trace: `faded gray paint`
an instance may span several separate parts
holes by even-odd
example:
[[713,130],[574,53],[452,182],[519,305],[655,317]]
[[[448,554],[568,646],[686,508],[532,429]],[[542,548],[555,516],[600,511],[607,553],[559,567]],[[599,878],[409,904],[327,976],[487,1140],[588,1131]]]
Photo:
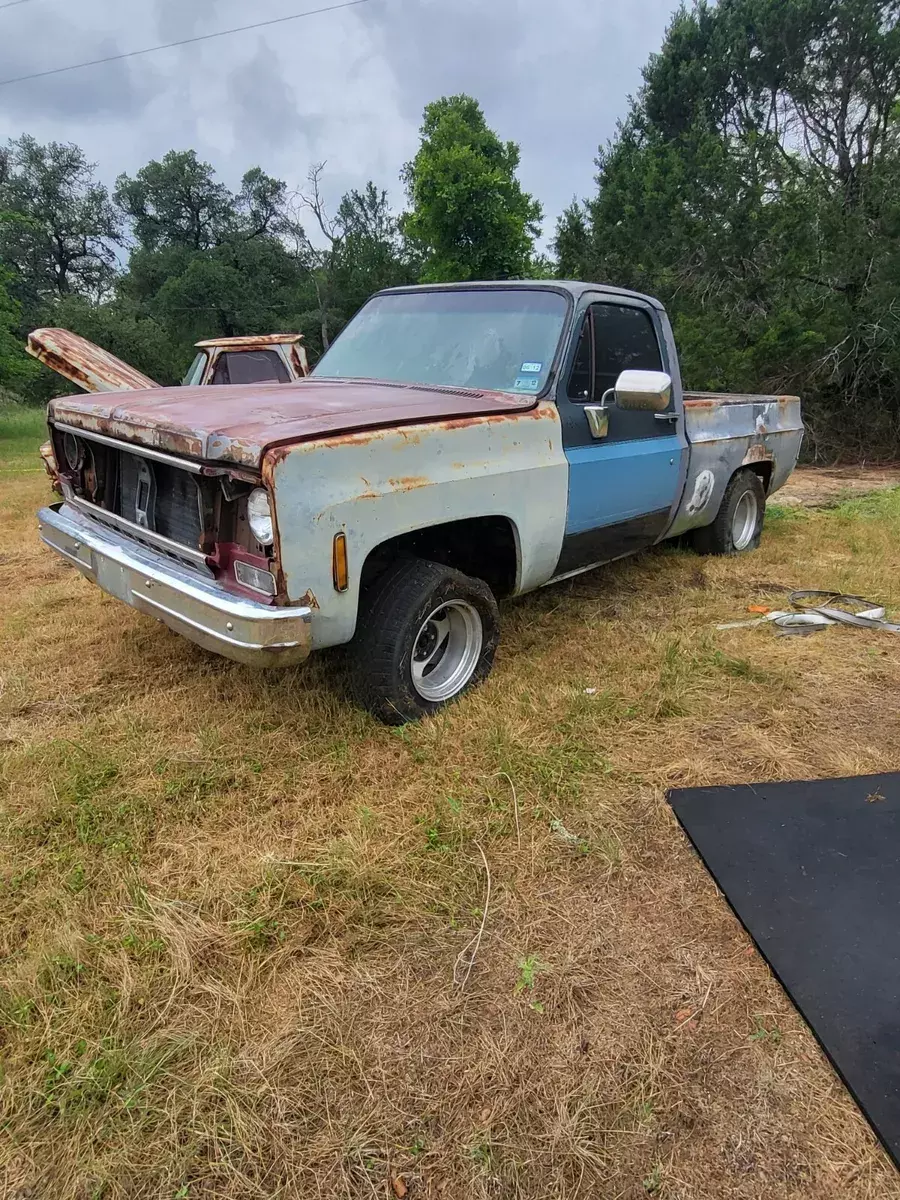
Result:
[[[550,578],[559,556],[565,528],[568,476],[558,412],[554,403],[545,401],[526,413],[488,416],[364,432],[306,443],[269,455],[264,471],[273,488],[280,542],[280,562],[292,601],[312,590],[320,605],[313,622],[313,645],[319,647],[340,644],[352,637],[356,625],[361,570],[368,555],[382,543],[402,534],[461,519],[494,516],[509,519],[518,547],[517,593],[531,590]],[[347,592],[336,593],[332,579],[332,544],[335,533],[346,532],[351,583]]]
[[686,431],[690,445],[689,465],[681,504],[665,537],[669,538],[713,522],[726,488],[735,471],[746,465],[770,474],[767,492],[769,496],[785,484],[795,466],[803,436],[800,401],[797,397],[733,396],[725,397],[687,393],[684,405]]

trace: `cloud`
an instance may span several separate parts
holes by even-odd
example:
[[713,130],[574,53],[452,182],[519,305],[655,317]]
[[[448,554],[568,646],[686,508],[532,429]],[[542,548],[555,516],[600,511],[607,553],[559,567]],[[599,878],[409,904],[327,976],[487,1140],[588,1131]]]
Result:
[[489,122],[503,138],[518,141],[522,152],[521,179],[545,207],[545,233],[550,234],[555,217],[575,194],[584,195],[593,190],[594,160],[599,145],[614,135],[616,122],[626,114],[628,96],[641,85],[641,69],[651,53],[659,48],[674,6],[673,0],[648,0],[627,4],[605,4],[600,0],[565,0],[565,4],[529,0],[413,0],[386,0],[361,8],[363,21],[381,29],[383,51],[401,88],[401,107],[407,116],[418,118],[426,102],[443,94],[465,91],[480,99]]
[[[53,121],[66,128],[79,123],[136,117],[145,107],[155,88],[165,84],[149,61],[132,62],[121,60],[98,66],[11,83],[0,89],[0,119],[5,127],[10,121]],[[63,12],[36,35],[19,9],[13,9],[0,24],[4,36],[0,40],[0,80],[13,79],[71,64],[116,55],[130,48],[117,36],[105,31],[94,34],[71,21]],[[54,140],[74,140],[64,132]]]
[[[195,148],[233,188],[248,167],[257,165],[297,187],[311,162],[327,160],[325,188],[333,206],[343,191],[373,179],[400,204],[399,168],[415,153],[423,105],[441,95],[466,91],[479,99],[498,135],[521,144],[523,184],[545,205],[545,236],[552,236],[554,218],[573,195],[590,193],[597,146],[612,135],[649,54],[659,46],[675,0],[642,0],[641,4],[609,5],[593,0],[571,0],[555,5],[536,0],[375,0],[360,6],[0,88],[0,138],[29,132],[39,139],[79,142],[107,182],[174,148]],[[113,5],[104,0],[42,0],[0,12],[0,79],[303,11],[303,0],[273,0],[249,7],[241,0],[149,0],[143,4]],[[305,8],[319,7],[323,0],[306,0]]]

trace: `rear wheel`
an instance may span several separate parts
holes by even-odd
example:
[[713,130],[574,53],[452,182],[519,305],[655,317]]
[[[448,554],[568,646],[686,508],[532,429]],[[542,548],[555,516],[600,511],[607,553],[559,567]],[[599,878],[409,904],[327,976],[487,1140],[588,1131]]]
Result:
[[758,547],[764,522],[766,497],[762,482],[754,471],[743,469],[734,474],[726,489],[719,510],[712,525],[694,530],[692,536],[693,546],[700,554],[721,555],[741,553]]
[[387,724],[401,724],[435,712],[486,677],[490,671],[499,638],[499,615],[495,598],[486,583],[445,566],[418,558],[397,562],[383,574],[361,600],[358,630],[350,646],[352,687],[356,701]]

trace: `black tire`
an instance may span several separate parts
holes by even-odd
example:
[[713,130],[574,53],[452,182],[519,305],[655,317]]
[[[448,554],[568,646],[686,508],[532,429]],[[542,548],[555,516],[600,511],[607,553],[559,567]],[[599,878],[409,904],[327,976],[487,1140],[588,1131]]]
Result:
[[[387,725],[400,725],[434,713],[486,678],[492,667],[499,638],[499,612],[495,598],[486,582],[437,563],[421,559],[404,559],[389,567],[361,597],[357,632],[348,647],[351,687],[355,701]],[[429,685],[423,678],[418,685],[413,678],[414,651],[422,658],[427,650],[429,617],[448,605],[455,621],[474,622],[473,611],[480,621],[481,641],[478,647],[473,625],[465,630],[474,634],[466,652],[470,660],[477,654],[473,670],[447,698],[431,699],[418,689]],[[450,637],[446,636],[443,653],[438,646],[434,654],[449,653]],[[459,669],[466,675],[468,660]]]
[[[735,473],[727,486],[716,519],[709,525],[692,531],[692,547],[699,553],[705,555],[728,555],[755,550],[759,545],[764,522],[766,498],[764,488],[759,476],[753,470],[743,469]],[[749,528],[749,515],[745,520],[741,515],[755,505],[755,518],[752,528]]]

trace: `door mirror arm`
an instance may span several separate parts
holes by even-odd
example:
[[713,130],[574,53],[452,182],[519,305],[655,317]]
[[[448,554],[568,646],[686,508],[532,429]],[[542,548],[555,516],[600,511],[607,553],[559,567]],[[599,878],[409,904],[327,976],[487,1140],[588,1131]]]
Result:
[[610,402],[615,400],[616,392],[615,388],[611,388],[604,391],[600,404],[591,404],[583,405],[592,438],[599,440],[607,437],[609,432],[609,410]]

